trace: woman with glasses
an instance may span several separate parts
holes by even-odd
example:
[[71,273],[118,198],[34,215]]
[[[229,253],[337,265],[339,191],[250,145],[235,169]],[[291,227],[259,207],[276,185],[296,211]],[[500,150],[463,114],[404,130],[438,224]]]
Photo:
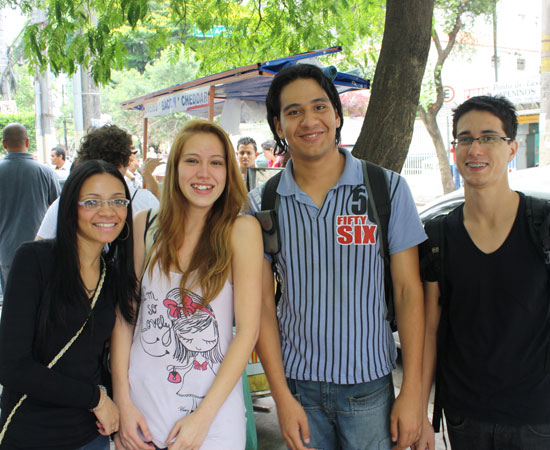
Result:
[[6,287],[0,328],[0,382],[3,386],[0,423],[2,428],[0,449],[81,450],[109,450],[109,434],[118,431],[119,419],[118,408],[108,396],[101,382],[102,356],[115,322],[115,307],[130,321],[133,315],[130,307],[135,301],[137,284],[133,266],[133,239],[129,191],[120,172],[111,164],[101,161],[87,161],[74,168],[67,180],[60,200],[56,239],[24,243],[17,251]]
[[[121,430],[115,440],[118,449],[212,449],[245,449],[246,424],[241,377],[256,341],[259,328],[263,253],[261,230],[255,217],[239,215],[247,200],[247,194],[229,137],[219,126],[207,121],[191,121],[176,135],[168,160],[159,213],[150,226],[155,234],[146,229],[155,213],[140,212],[135,219],[135,247],[136,273],[143,274],[138,320],[135,327],[119,316],[113,333],[112,356],[114,397],[121,414]],[[233,338],[233,320],[236,326],[236,334]]]

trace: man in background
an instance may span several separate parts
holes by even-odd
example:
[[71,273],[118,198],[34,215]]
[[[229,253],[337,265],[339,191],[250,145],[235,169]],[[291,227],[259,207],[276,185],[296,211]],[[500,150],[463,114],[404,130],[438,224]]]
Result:
[[26,128],[22,125],[17,123],[10,123],[4,129],[2,135],[2,144],[9,154],[0,163],[0,282],[4,290],[12,260],[16,250],[22,242],[33,240],[42,219],[49,206],[58,196],[60,192],[60,185],[58,179],[51,168],[34,161],[33,156],[28,153],[29,140]]
[[239,139],[237,145],[237,149],[236,153],[242,175],[245,177],[246,169],[255,167],[255,162],[257,155],[258,157],[257,145],[254,139],[250,137],[243,137]]

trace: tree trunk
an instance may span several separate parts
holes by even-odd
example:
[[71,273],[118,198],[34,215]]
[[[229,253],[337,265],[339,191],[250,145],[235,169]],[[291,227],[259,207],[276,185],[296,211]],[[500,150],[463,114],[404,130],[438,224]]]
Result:
[[542,0],[542,43],[541,66],[541,100],[539,125],[540,129],[540,152],[539,159],[540,165],[550,165],[550,0]]
[[441,178],[443,189],[445,194],[455,191],[455,186],[450,168],[447,151],[438,125],[436,120],[436,116],[427,112],[419,105],[418,112],[427,130],[430,135],[436,151]]
[[95,83],[91,74],[88,70],[82,67],[81,72],[82,105],[83,126],[85,134],[92,126],[99,124],[101,113],[99,88]]
[[354,155],[372,161],[396,172],[400,172],[407,155],[412,136],[422,82],[430,46],[434,0],[387,0],[385,28],[380,56],[375,72],[369,104],[361,132],[354,148]]

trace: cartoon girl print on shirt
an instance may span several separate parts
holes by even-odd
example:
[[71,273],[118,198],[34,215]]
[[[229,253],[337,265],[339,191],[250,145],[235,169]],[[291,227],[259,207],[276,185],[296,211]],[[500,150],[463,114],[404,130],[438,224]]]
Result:
[[172,383],[181,383],[181,387],[177,394],[183,398],[184,402],[180,410],[189,413],[195,410],[208,391],[216,374],[218,366],[223,360],[220,344],[218,324],[213,311],[209,305],[203,306],[201,297],[189,291],[184,291],[184,298],[180,301],[180,290],[176,288],[168,292],[167,297],[162,303],[167,309],[168,317],[172,324],[171,329],[175,346],[173,358],[182,365],[168,365],[168,381]]

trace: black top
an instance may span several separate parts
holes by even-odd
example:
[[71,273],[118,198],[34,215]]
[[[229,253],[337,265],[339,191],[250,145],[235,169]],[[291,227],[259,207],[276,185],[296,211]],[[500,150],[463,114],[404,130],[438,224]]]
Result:
[[108,269],[103,288],[90,318],[82,333],[51,370],[46,366],[76,333],[85,321],[87,314],[83,308],[69,310],[66,324],[51,330],[46,347],[47,361],[39,361],[33,349],[38,307],[46,284],[55,265],[52,240],[24,243],[16,253],[4,295],[4,302],[0,327],[0,382],[3,386],[0,422],[1,426],[22,394],[28,395],[11,420],[0,449],[74,450],[98,437],[95,415],[88,410],[98,405],[101,359],[105,343],[110,336],[115,320],[113,296],[109,294],[109,273]]
[[[439,354],[442,372],[441,394],[442,406],[459,415],[486,422],[509,424],[529,424],[550,423],[550,361],[546,362],[550,335],[550,286],[545,264],[530,236],[525,210],[525,198],[521,195],[517,216],[509,235],[499,249],[489,254],[483,253],[470,238],[463,224],[463,207],[454,210],[445,221],[445,270],[449,317],[448,336],[443,355]],[[426,275],[429,281],[437,281],[434,273]]]

